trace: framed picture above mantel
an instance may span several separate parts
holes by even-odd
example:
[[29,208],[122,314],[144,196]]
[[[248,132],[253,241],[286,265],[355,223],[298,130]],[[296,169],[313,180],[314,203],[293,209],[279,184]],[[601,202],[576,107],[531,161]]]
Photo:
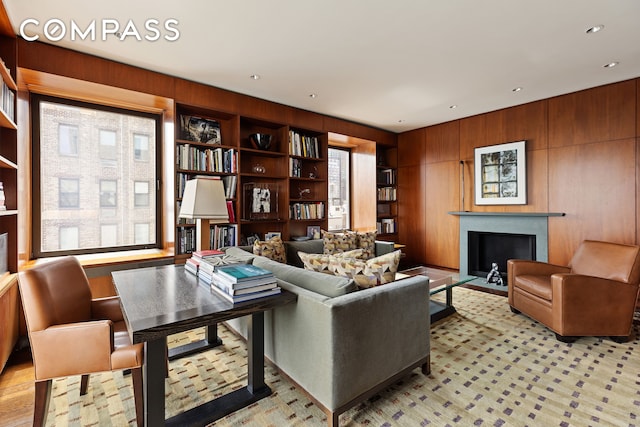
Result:
[[502,144],[475,148],[475,205],[523,205],[527,203],[526,171],[526,140]]

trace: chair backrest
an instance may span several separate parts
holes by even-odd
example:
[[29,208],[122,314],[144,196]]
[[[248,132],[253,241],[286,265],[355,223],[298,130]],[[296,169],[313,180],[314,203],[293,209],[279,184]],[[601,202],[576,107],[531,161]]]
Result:
[[569,265],[573,273],[597,277],[626,283],[637,284],[640,282],[640,246],[585,240],[579,247],[575,253]]
[[58,260],[45,263],[19,273],[18,279],[27,325],[29,332],[44,330],[49,326],[91,320],[91,293],[87,277],[82,267],[75,257],[66,257]]

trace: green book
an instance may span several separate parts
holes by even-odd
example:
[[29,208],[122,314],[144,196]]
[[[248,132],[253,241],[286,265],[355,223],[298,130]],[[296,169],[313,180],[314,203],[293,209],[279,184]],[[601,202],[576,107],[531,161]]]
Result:
[[215,267],[215,272],[227,277],[232,283],[236,283],[261,278],[273,276],[273,273],[265,269],[249,264],[232,264],[228,265],[223,265]]

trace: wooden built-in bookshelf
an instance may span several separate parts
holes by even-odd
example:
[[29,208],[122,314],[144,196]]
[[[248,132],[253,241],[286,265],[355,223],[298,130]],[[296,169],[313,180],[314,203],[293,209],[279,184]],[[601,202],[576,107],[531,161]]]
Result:
[[397,147],[379,146],[378,145],[377,149],[376,182],[377,191],[376,208],[376,221],[378,238],[382,240],[388,240],[395,241],[398,233],[397,173]]

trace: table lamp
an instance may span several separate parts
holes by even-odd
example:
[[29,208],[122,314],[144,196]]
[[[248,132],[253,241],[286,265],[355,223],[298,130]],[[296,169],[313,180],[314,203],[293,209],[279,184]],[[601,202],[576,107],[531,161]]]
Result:
[[206,250],[210,249],[210,224],[214,224],[229,223],[227,206],[224,187],[220,179],[205,178],[199,177],[186,182],[179,215],[180,218],[196,219],[196,251]]

